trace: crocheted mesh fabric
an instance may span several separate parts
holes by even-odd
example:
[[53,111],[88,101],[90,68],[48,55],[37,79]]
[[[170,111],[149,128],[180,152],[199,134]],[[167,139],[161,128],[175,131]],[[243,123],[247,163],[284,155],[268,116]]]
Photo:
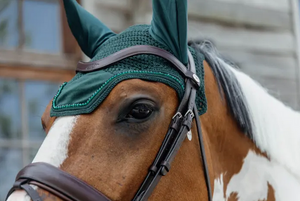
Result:
[[[115,85],[124,80],[137,78],[143,80],[161,82],[175,89],[180,99],[183,97],[184,91],[184,79],[175,69],[170,62],[158,56],[152,55],[147,55],[143,54],[127,58],[109,66],[108,68],[90,73],[77,73],[75,77],[68,83],[63,84],[54,98],[50,116],[59,116],[76,115],[91,112],[100,105],[114,87]],[[150,25],[136,25],[129,28],[123,32],[109,39],[97,50],[97,54],[91,61],[99,60],[128,47],[139,45],[149,45],[158,47],[172,53],[170,49],[157,41],[150,35],[149,31]],[[203,64],[204,56],[193,49],[194,48],[189,47],[195,61],[197,74],[201,82],[201,87],[197,92],[196,103],[200,115],[206,112],[207,106],[204,88],[204,75]]]

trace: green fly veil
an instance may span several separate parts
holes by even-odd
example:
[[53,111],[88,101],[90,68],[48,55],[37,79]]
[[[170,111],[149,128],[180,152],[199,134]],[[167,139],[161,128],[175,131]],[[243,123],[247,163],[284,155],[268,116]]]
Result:
[[[204,75],[203,64],[204,56],[195,52],[195,50],[187,45],[187,25],[188,21],[187,4],[187,0],[153,0],[153,17],[151,25],[135,25],[118,34],[114,33],[100,21],[83,8],[74,0],[63,0],[69,25],[73,34],[82,50],[87,56],[91,58],[91,62],[102,59],[126,48],[139,45],[148,45],[157,47],[165,50],[171,53],[185,65],[188,63],[188,48],[195,60],[197,74],[200,79],[200,87],[197,92],[196,102],[199,114],[205,113],[207,109],[207,104],[204,89]],[[103,101],[117,84],[125,80],[132,79],[140,79],[148,81],[159,82],[163,83],[173,88],[177,93],[179,98],[182,98],[185,90],[184,79],[170,62],[158,56],[153,55],[141,54],[124,59],[111,65],[107,68],[96,71],[84,73],[78,72],[74,78],[69,82],[62,85],[55,96],[52,103],[51,116],[64,116],[84,114],[93,112]]]

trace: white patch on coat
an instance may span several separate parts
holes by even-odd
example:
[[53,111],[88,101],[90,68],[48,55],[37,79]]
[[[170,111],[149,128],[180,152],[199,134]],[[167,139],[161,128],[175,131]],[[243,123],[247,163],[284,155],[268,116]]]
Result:
[[[268,192],[268,184],[273,187],[276,201],[295,200],[295,198],[300,198],[300,181],[280,163],[274,161],[270,161],[266,158],[262,156],[258,155],[254,152],[250,150],[247,155],[245,159],[242,167],[239,173],[235,174],[230,180],[226,188],[226,196],[221,198],[220,197],[221,193],[223,195],[224,191],[218,192],[221,190],[214,191],[213,198],[214,201],[223,200],[228,200],[232,193],[236,193],[239,201],[250,201],[267,200]],[[218,186],[219,181],[223,181],[223,177],[221,174],[220,178],[215,179],[215,186],[217,182],[217,188],[224,190]]]
[[[253,140],[257,147],[264,153],[266,153],[272,162],[265,162],[265,168],[270,171],[263,171],[264,174],[258,173],[262,177],[257,179],[261,179],[267,177],[270,181],[273,181],[275,191],[280,188],[281,193],[275,193],[278,200],[296,200],[292,197],[283,197],[289,194],[294,195],[294,194],[298,195],[297,200],[300,196],[295,189],[299,189],[300,177],[300,113],[292,109],[277,99],[272,96],[259,84],[247,75],[231,66],[218,56],[218,54],[214,48],[206,48],[204,42],[201,48],[206,50],[211,57],[220,65],[224,68],[226,68],[233,72],[240,85],[249,110],[251,121],[253,128]],[[256,187],[259,188],[256,184],[250,183],[243,187],[252,189]],[[256,193],[256,197],[265,197],[264,190],[263,188],[260,195]],[[248,168],[255,168],[256,166],[249,165]],[[251,172],[256,170],[249,169],[247,171]],[[261,187],[267,188],[264,183]],[[281,185],[278,184],[278,181],[282,181]],[[269,174],[280,174],[275,176]],[[254,172],[251,176],[255,177]]]
[[223,173],[222,175],[221,173],[220,178],[216,178],[214,181],[214,188],[213,197],[213,201],[225,201],[224,194],[224,188],[223,177]]
[[268,157],[273,161],[276,161],[284,166],[296,176],[300,179],[300,113],[295,111],[288,107],[278,100],[267,93],[267,91],[247,75],[234,69],[227,64],[226,64],[233,72],[240,84],[245,97],[253,124],[253,134],[254,142],[261,151],[267,153]]
[[14,193],[10,195],[10,197],[6,200],[9,201],[28,201],[32,200],[28,197],[26,192],[24,191],[15,191]]
[[71,132],[76,122],[77,118],[76,116],[69,116],[67,117],[61,117],[56,119],[51,128],[48,134],[36,155],[33,161],[33,163],[38,162],[43,162],[48,163],[56,167],[59,167],[64,161],[68,156],[68,148],[70,137]]
[[[242,72],[236,69],[219,57],[217,52],[214,48],[206,47],[207,43],[202,43],[200,48],[208,53],[217,64],[233,72],[240,85],[249,110],[253,128],[253,140],[256,145],[263,153],[267,153],[268,157],[273,161],[277,161],[284,166],[296,176],[300,179],[300,113],[288,107],[283,103],[269,94],[266,89],[261,86],[249,76]],[[288,90],[290,86],[286,86],[286,90]]]
[[[61,117],[56,119],[44,141],[38,151],[32,163],[39,162],[44,162],[52,165],[58,167],[63,163],[68,156],[68,148],[70,137],[71,132],[75,124],[78,117],[76,116],[70,116],[66,117]],[[24,191],[20,192],[15,192],[9,197],[7,201],[29,201],[30,199]]]
[[[286,177],[289,179],[281,178],[281,180],[285,186],[281,186],[283,191],[289,192],[294,190],[296,186],[299,190],[300,174],[300,113],[285,105],[280,101],[269,94],[266,89],[265,89],[247,75],[239,71],[219,57],[216,49],[210,47],[209,42],[204,42],[200,44],[200,48],[212,57],[216,64],[233,72],[239,83],[249,110],[253,132],[253,140],[257,147],[264,153],[266,153],[272,162],[271,164],[270,172],[266,171],[263,172],[269,174],[280,173],[280,175],[270,175],[269,180],[274,176],[279,180],[279,177]],[[256,184],[251,183],[250,186],[244,186],[250,188]],[[266,195],[261,194],[259,197],[263,197]],[[285,193],[277,194],[277,197],[281,195]],[[288,85],[285,90],[289,90]],[[291,198],[290,200],[295,200],[295,198]],[[285,182],[287,179],[290,183]],[[255,170],[247,170],[251,172]],[[280,197],[281,201],[284,198]],[[296,198],[299,199],[300,195]],[[266,177],[263,174],[262,177]],[[289,200],[286,197],[285,200]]]

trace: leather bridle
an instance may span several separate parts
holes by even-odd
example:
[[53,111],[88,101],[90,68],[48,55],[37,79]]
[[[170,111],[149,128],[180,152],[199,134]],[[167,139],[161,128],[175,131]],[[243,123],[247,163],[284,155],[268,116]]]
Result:
[[[199,116],[197,108],[195,104],[196,92],[200,85],[200,81],[197,75],[194,60],[190,52],[188,50],[189,63],[187,67],[180,62],[174,55],[162,49],[156,47],[144,45],[140,45],[127,48],[113,54],[103,59],[96,61],[87,63],[79,62],[76,72],[89,72],[98,70],[109,67],[112,64],[129,57],[142,54],[149,54],[159,56],[167,60],[172,63],[174,67],[178,70],[185,79],[185,92],[176,113],[173,117],[168,131],[156,156],[150,168],[146,177],[134,197],[132,201],[142,201],[147,200],[162,177],[166,175],[170,170],[171,164],[188,133],[191,129],[193,119],[195,118],[201,154],[208,194],[208,201],[212,200],[210,182],[205,153]],[[40,201],[42,200],[38,193],[31,185],[36,186],[53,194],[63,200],[82,201],[88,200],[109,201],[109,199],[100,192],[81,180],[49,164],[40,162],[30,164],[21,170],[17,175],[15,183],[8,193],[7,198],[17,189],[24,189],[33,201]]]

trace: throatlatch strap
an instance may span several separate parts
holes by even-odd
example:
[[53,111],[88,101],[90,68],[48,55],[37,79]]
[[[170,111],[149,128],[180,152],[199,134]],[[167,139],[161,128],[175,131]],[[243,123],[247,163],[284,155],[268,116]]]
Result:
[[42,199],[37,192],[38,191],[36,191],[28,184],[23,184],[25,185],[21,185],[20,187],[25,190],[32,200],[33,201],[42,201]]

